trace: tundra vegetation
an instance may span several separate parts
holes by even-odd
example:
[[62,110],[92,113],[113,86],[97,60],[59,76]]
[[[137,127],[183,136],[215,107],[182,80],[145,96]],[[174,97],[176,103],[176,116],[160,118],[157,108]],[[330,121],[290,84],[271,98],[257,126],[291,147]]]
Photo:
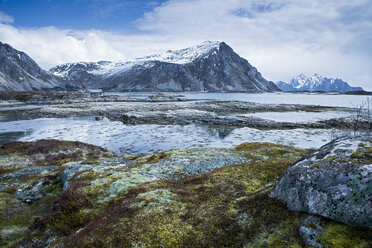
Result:
[[[309,215],[303,212],[292,212],[281,202],[269,197],[275,182],[291,164],[312,151],[268,143],[246,143],[227,149],[206,148],[194,149],[176,149],[152,155],[138,156],[129,156],[112,154],[101,148],[81,143],[50,140],[44,140],[36,142],[15,142],[2,145],[0,149],[0,208],[1,246],[6,247],[224,247],[306,247],[298,231],[303,221]],[[371,229],[339,223],[323,217],[322,222],[323,230],[316,240],[324,247],[372,247]],[[369,158],[370,143],[366,143],[362,153],[349,156],[352,160]]]

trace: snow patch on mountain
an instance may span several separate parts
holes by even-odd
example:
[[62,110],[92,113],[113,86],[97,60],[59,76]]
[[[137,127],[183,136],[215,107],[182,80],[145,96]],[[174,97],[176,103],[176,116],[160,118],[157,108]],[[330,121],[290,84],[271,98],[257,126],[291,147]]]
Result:
[[4,43],[0,42],[0,91],[16,91],[37,90],[50,89],[62,86],[56,77],[45,71],[40,68],[35,61],[31,59],[28,55],[15,49],[9,45]]
[[57,66],[50,69],[50,72],[59,77],[66,77],[70,76],[70,72],[74,70],[78,67],[83,70],[95,75],[100,75],[109,74],[111,75],[128,71],[136,67],[149,68],[153,66],[155,61],[178,64],[184,65],[190,63],[199,58],[207,57],[209,53],[215,49],[215,54],[219,49],[221,42],[215,41],[206,41],[198,45],[183,49],[174,51],[170,50],[160,54],[156,54],[144,57],[133,59],[114,62],[107,61],[91,62],[86,62],[68,63]]
[[279,81],[275,83],[280,90],[289,92],[296,91],[306,91],[313,92],[317,91],[328,92],[339,92],[360,91],[364,90],[360,87],[352,87],[346,82],[340,79],[330,78],[324,77],[319,74],[315,74],[310,77],[305,76],[303,73],[291,79],[290,83],[283,81]]
[[158,61],[170,63],[181,64],[185,64],[190,63],[196,59],[201,57],[206,56],[214,49],[218,50],[220,46],[221,42],[215,41],[206,41],[202,43],[188,48],[174,51],[169,50],[161,54],[157,54],[137,59],[137,61]]
[[57,76],[62,77],[66,83],[84,88],[99,88],[108,91],[130,91],[134,90],[149,91],[235,91],[249,92],[277,91],[278,89],[273,82],[267,81],[246,59],[242,58],[237,54],[225,42],[207,41],[198,45],[183,49],[173,51],[169,50],[163,53],[129,60],[114,62],[105,61],[72,63],[60,65],[50,69],[50,72]]

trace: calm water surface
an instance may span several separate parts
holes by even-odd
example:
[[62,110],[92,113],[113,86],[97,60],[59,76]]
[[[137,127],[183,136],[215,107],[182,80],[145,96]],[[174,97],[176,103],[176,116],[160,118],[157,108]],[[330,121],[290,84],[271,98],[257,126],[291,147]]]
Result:
[[[298,104],[311,105],[330,106],[349,107],[353,107],[361,104],[366,101],[368,97],[372,99],[372,96],[358,95],[344,95],[326,94],[304,93],[261,93],[257,94],[239,93],[215,93],[185,92],[179,93],[165,93],[163,94],[176,95],[183,95],[187,99],[196,99],[230,101],[234,100],[239,101],[247,101],[259,103],[282,104]],[[134,93],[124,92],[126,93],[105,93],[111,95],[130,95]],[[143,95],[141,94],[144,98],[156,93],[143,93]]]
[[[150,153],[168,150],[174,148],[213,147],[229,147],[246,142],[270,142],[294,146],[301,148],[316,148],[330,141],[330,130],[303,129],[283,130],[260,130],[252,128],[212,128],[207,126],[187,125],[183,126],[175,125],[125,125],[121,122],[105,119],[97,121],[93,118],[44,118],[32,120],[23,120],[21,115],[7,116],[6,120],[2,115],[0,107],[0,143],[17,140],[26,141],[32,141],[40,139],[55,139],[80,141],[104,147],[114,152],[124,152],[130,154],[137,154]],[[274,93],[255,94],[234,93],[165,93],[173,95],[184,95],[185,99],[206,100],[216,100],[227,101],[234,100],[276,104],[297,104],[348,107],[352,107],[360,104],[368,98],[364,96],[342,95],[308,94]],[[298,112],[287,112],[281,113],[269,112],[246,114],[248,115],[276,121],[297,122],[303,122],[344,117],[351,114],[347,112],[341,111],[311,112]],[[3,110],[31,109],[41,107],[37,105],[30,105],[8,108]],[[136,93],[139,98],[146,98],[155,93]],[[110,93],[108,94],[133,95],[133,93]]]

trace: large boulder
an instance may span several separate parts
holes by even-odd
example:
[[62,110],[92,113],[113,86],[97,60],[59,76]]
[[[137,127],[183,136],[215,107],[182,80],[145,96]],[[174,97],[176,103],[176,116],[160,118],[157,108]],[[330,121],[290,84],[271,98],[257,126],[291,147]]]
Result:
[[359,137],[349,138],[345,137],[337,139],[332,142],[325,145],[318,150],[298,161],[288,168],[277,182],[270,196],[285,203],[290,210],[295,211],[301,211],[323,216],[337,221],[354,225],[372,228],[372,139]]

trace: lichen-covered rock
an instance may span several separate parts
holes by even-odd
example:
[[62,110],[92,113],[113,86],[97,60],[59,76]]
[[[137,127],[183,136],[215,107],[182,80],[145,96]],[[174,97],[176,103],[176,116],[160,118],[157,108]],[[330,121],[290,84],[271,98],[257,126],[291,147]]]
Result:
[[303,222],[299,230],[299,233],[305,244],[310,246],[313,247],[320,248],[324,247],[317,241],[320,239],[322,230],[321,219],[321,218],[317,216],[309,215]]
[[40,180],[40,182],[38,182],[34,185],[28,187],[22,191],[20,191],[14,194],[14,197],[26,203],[31,203],[37,200],[38,200],[44,196],[44,184],[44,180]]
[[159,179],[179,179],[193,175],[199,175],[230,164],[237,164],[250,161],[234,149],[218,148],[196,148],[194,149],[174,149],[165,153],[165,158],[144,168],[146,168],[146,173],[154,176]]
[[328,144],[292,165],[277,182],[270,196],[285,203],[290,210],[295,211],[302,211],[326,217],[337,221],[354,225],[372,228],[372,139],[357,137],[352,138],[344,137],[336,140]]
[[39,140],[34,142],[12,142],[4,144],[0,146],[0,170],[0,175],[8,172],[12,173],[21,169],[31,167],[43,165],[60,165],[71,161],[88,160],[93,160],[105,155],[109,155],[108,151],[100,147],[80,142],[52,140]]
[[[103,157],[109,157],[110,153],[99,147],[81,143],[75,142],[52,140],[42,140],[34,142],[14,142],[5,144],[0,146],[0,247],[19,247],[14,245],[19,240],[24,239],[34,221],[51,212],[54,206],[54,202],[62,191],[61,174],[64,168],[68,166],[67,162],[74,161],[79,161],[86,164],[98,161]],[[35,238],[33,244],[25,247],[47,247],[40,241]],[[53,239],[54,233],[45,239]]]

